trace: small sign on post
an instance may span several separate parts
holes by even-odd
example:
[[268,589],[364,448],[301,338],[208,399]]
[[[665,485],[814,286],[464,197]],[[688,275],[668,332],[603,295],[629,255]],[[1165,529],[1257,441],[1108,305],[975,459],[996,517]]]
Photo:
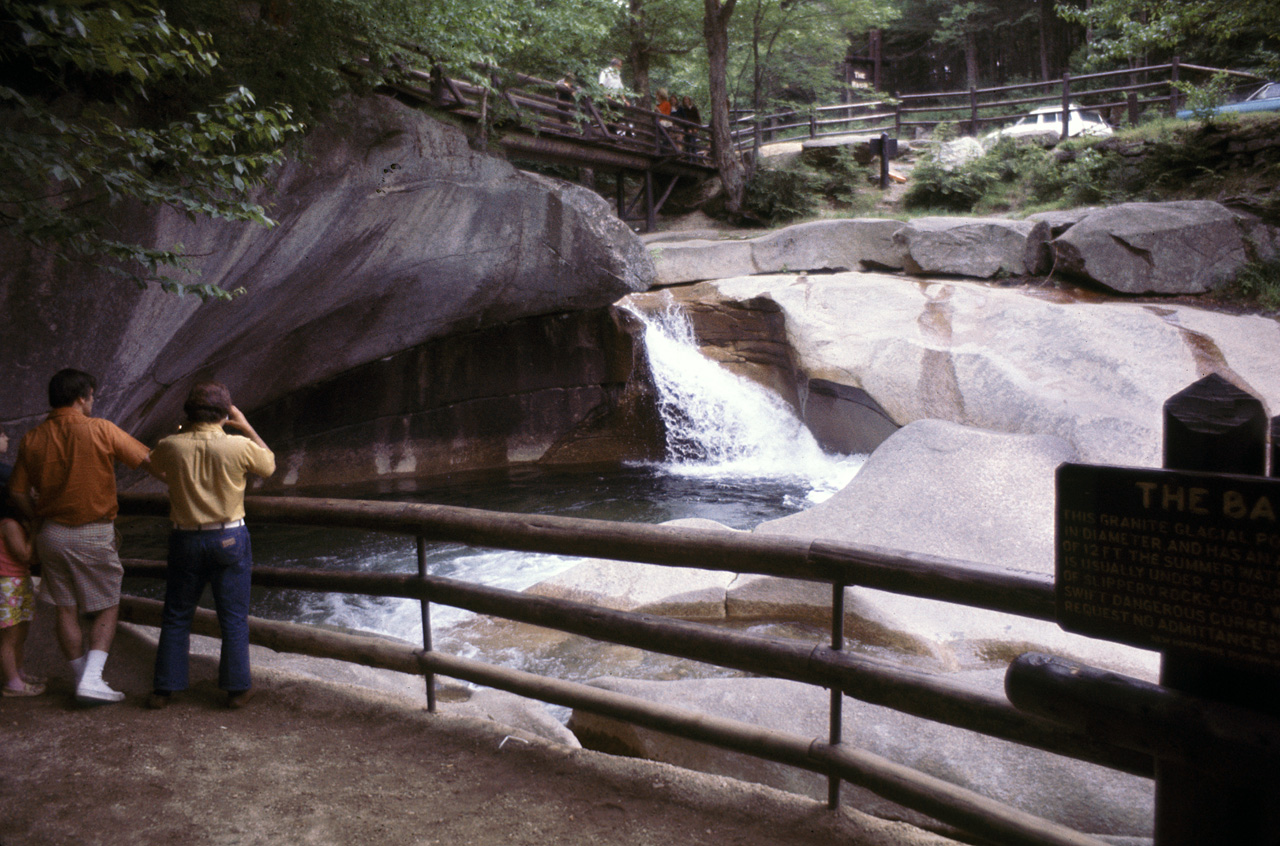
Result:
[[1058,468],[1056,584],[1059,621],[1064,629],[1148,649],[1184,651],[1243,666],[1280,670],[1280,479],[1070,464]]
[[[1056,602],[1060,625],[1067,630],[1162,652],[1160,686],[1201,699],[1246,708],[1266,718],[1280,717],[1280,480],[1265,477],[1266,416],[1261,401],[1212,373],[1165,402],[1164,470],[1065,464],[1057,472]],[[1181,760],[1156,759],[1155,846],[1208,846],[1280,842],[1280,780],[1274,763],[1250,766],[1223,760],[1209,772]]]

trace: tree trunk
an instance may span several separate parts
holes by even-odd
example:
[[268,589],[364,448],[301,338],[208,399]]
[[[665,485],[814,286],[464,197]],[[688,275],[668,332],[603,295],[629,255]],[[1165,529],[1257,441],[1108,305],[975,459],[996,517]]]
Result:
[[965,56],[967,87],[973,89],[978,87],[978,61],[976,39],[975,33],[971,30],[965,33]]
[[1039,40],[1041,77],[1043,81],[1050,81],[1050,63],[1048,49],[1048,17],[1052,12],[1052,7],[1047,0],[1039,0]]
[[746,186],[745,168],[732,143],[729,121],[729,105],[727,85],[728,23],[737,0],[704,0],[704,33],[709,63],[709,85],[713,157],[726,195],[726,208],[731,214],[742,215]]
[[643,107],[651,107],[649,74],[650,66],[650,52],[646,39],[644,0],[629,0],[631,41],[628,57],[633,76],[633,87],[639,96]]

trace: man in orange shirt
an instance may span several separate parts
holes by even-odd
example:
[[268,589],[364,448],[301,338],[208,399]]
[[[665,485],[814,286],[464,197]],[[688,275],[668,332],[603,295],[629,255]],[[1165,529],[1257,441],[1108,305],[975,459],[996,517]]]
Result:
[[[62,651],[74,670],[77,700],[92,702],[116,702],[125,698],[101,678],[117,624],[123,569],[117,553],[113,521],[118,511],[114,465],[117,460],[132,468],[149,467],[149,449],[109,421],[91,417],[97,380],[86,372],[67,368],[53,375],[48,388],[51,411],[47,419],[23,436],[9,486],[14,502],[24,514],[41,522],[35,541],[42,568],[42,598],[57,607],[57,637]],[[80,616],[88,617],[87,652]]]

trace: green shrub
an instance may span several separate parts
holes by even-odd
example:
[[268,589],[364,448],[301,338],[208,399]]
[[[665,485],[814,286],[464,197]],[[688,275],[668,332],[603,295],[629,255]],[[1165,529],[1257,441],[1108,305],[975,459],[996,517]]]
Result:
[[1231,288],[1231,292],[1240,298],[1255,303],[1265,309],[1270,310],[1280,309],[1280,258],[1267,261],[1253,261],[1242,268]]
[[971,211],[978,202],[999,180],[999,174],[995,166],[996,158],[988,154],[966,164],[952,167],[945,167],[933,158],[924,159],[912,172],[910,184],[903,198],[904,206],[909,209],[933,208],[959,212]]
[[849,148],[841,148],[835,154],[833,162],[819,174],[820,179],[819,192],[829,200],[844,207],[855,207],[863,205],[863,193],[859,188],[868,182],[868,167],[860,163]]
[[820,191],[823,179],[816,171],[797,161],[780,168],[761,167],[756,170],[747,186],[745,204],[748,214],[765,222],[787,222],[817,214]]

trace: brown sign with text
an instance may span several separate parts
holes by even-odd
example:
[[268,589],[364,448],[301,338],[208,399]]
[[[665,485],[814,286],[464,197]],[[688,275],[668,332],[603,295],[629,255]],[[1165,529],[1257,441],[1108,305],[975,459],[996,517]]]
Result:
[[1056,595],[1059,622],[1063,629],[1145,648],[1200,654],[1260,669],[1280,667],[1280,480],[1257,477],[1070,464],[1063,464],[1057,470]]

